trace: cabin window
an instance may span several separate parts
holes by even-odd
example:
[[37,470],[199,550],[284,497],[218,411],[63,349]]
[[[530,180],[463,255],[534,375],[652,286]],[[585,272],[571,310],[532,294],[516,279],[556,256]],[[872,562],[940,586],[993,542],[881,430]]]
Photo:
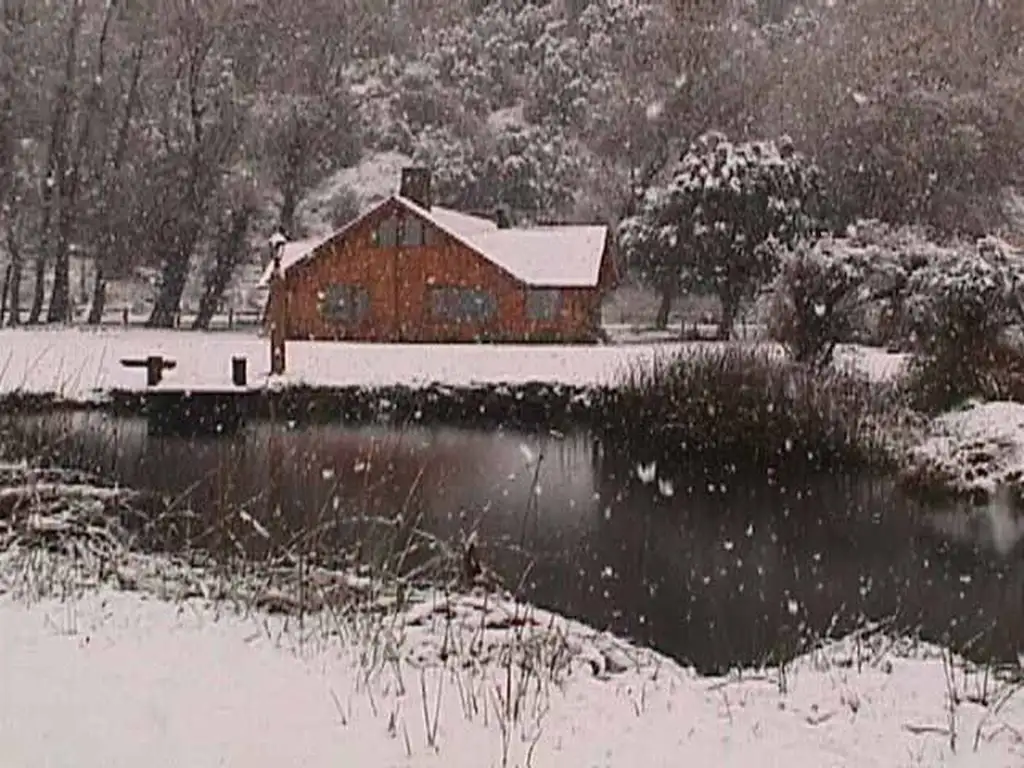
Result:
[[397,217],[393,215],[382,220],[373,231],[373,241],[376,246],[386,248],[394,247],[398,244],[399,228],[399,222]]
[[422,222],[419,218],[412,216],[408,216],[403,219],[402,236],[401,243],[403,247],[416,247],[424,245],[424,227]]
[[320,294],[320,310],[321,314],[327,322],[337,325],[355,325],[361,322],[370,311],[370,294],[364,286],[358,285],[335,284],[327,287]]
[[529,288],[526,294],[526,310],[528,319],[535,321],[552,321],[558,319],[562,311],[563,305],[563,292],[559,289],[545,288],[541,289]]
[[433,317],[452,322],[462,323],[481,322],[491,318],[497,314],[497,302],[493,294],[479,289],[444,286],[432,286],[428,289],[430,296],[430,306]]
[[441,244],[442,238],[440,231],[433,226],[428,225],[423,227],[423,245],[428,246],[435,246]]

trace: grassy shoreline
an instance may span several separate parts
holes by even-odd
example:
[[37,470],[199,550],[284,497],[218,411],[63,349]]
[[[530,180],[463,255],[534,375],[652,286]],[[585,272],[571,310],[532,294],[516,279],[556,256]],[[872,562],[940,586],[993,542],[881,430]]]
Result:
[[[317,740],[317,764],[430,764],[524,766],[555,761],[589,765],[603,751],[603,764],[629,766],[644,743],[666,765],[697,756],[709,764],[737,754],[740,742],[751,741],[745,765],[799,742],[808,755],[834,758],[840,731],[844,745],[872,744],[871,757],[892,764],[909,750],[931,764],[943,764],[961,754],[1005,761],[1020,755],[1020,742],[1006,735],[1024,726],[1024,680],[1018,670],[973,664],[942,648],[887,634],[883,625],[869,625],[838,641],[824,638],[799,656],[717,677],[704,677],[658,654],[492,590],[438,583],[417,585],[360,571],[356,564],[331,569],[286,553],[260,561],[216,562],[198,553],[180,557],[143,549],[120,520],[135,513],[143,497],[128,489],[94,486],[86,476],[39,472],[19,464],[0,471],[0,622],[10,663],[6,718],[28,733],[33,712],[54,712],[53,688],[70,723],[86,716],[80,706],[101,709],[109,730],[127,721],[114,707],[157,709],[174,722],[212,706],[219,724],[228,720],[249,723],[208,742],[202,729],[178,726],[173,755],[158,751],[158,765],[170,765],[191,747],[209,761],[245,751],[251,765],[270,765],[251,748],[253,717],[268,717],[268,727],[294,706],[301,709],[303,747]],[[63,744],[7,737],[16,754],[53,755]],[[158,731],[126,729],[146,746],[161,743]],[[121,754],[120,740],[107,740],[110,746],[78,756]],[[290,752],[280,728],[272,729],[279,754]],[[31,654],[43,673],[19,674]],[[680,716],[691,725],[690,737],[677,739]],[[220,692],[240,688],[248,693],[225,698]],[[73,730],[61,729],[74,753]],[[832,719],[826,739],[816,728]]]

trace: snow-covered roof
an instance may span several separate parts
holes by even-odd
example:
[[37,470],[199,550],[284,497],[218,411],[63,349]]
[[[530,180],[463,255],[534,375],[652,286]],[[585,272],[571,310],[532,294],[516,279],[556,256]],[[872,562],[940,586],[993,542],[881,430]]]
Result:
[[422,208],[410,200],[401,198],[402,202],[414,209],[423,216],[435,222],[443,228],[448,229],[462,237],[470,237],[498,230],[497,224],[492,220],[441,207],[435,206],[428,211]]
[[438,207],[427,210],[410,200],[398,197],[399,201],[408,208],[479,253],[489,261],[527,285],[538,287],[593,287],[598,284],[601,264],[607,240],[607,227],[598,225],[574,225],[501,229],[491,220]]
[[607,228],[603,226],[561,226],[530,229],[498,229],[469,238],[471,244],[491,261],[527,285],[539,287],[593,287],[598,284],[602,257],[605,248]]
[[[602,259],[607,241],[607,227],[598,225],[572,225],[501,229],[492,220],[436,206],[428,210],[405,197],[393,196],[372,206],[340,230],[328,236],[286,243],[280,263],[284,271],[309,257],[317,247],[342,234],[388,202],[394,200],[473,250],[521,282],[534,287],[594,287],[598,285]],[[273,267],[272,261],[266,268],[259,282],[260,287],[268,285]]]

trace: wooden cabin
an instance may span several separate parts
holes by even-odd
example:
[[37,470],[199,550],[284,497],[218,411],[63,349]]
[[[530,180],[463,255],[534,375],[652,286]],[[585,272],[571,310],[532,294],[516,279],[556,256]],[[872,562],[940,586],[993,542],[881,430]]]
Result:
[[600,311],[603,295],[612,288],[615,277],[607,226],[573,225],[520,228],[510,226],[506,217],[483,218],[432,205],[431,178],[427,169],[404,168],[399,193],[380,202],[323,241],[281,243],[263,278],[270,289],[266,322],[278,322],[286,338],[300,340],[352,340],[382,342],[520,342],[524,341],[589,342],[600,338]]

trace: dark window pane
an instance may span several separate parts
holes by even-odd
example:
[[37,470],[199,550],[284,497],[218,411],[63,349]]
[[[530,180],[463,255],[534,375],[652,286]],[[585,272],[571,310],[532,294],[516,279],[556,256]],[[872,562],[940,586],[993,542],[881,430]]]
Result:
[[415,247],[423,245],[424,228],[420,219],[412,216],[408,216],[403,220],[402,235],[402,245],[406,247]]
[[497,301],[493,295],[483,290],[444,286],[444,287],[430,287],[430,305],[432,314],[435,318],[458,323],[482,322],[497,314]]
[[562,293],[560,289],[532,289],[527,289],[526,300],[526,310],[528,319],[538,321],[550,321],[558,318],[562,310]]
[[320,312],[327,322],[338,325],[354,325],[360,323],[368,314],[370,310],[370,296],[368,290],[362,285],[353,285],[335,284],[327,287],[320,293]]
[[387,248],[396,246],[398,242],[398,219],[394,216],[390,216],[379,223],[376,232],[376,245]]

